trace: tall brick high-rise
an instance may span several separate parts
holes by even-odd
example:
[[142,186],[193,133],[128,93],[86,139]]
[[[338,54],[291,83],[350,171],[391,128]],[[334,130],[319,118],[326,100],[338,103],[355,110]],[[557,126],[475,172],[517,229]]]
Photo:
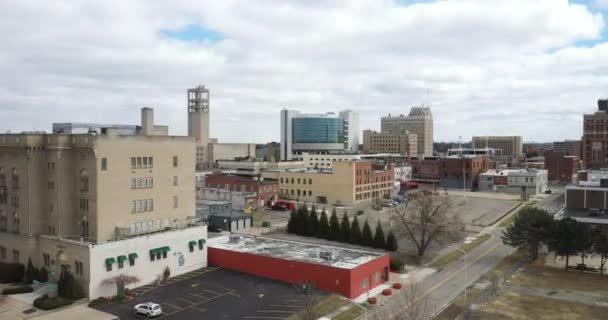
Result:
[[584,124],[582,141],[583,145],[583,167],[593,169],[605,168],[608,167],[608,99],[600,99],[598,102],[598,111],[592,114],[584,114]]

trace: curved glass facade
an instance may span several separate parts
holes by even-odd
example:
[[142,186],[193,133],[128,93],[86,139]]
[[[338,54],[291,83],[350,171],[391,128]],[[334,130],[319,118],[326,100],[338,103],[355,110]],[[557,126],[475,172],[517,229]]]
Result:
[[339,118],[294,118],[292,123],[293,127],[293,143],[344,143],[344,129],[343,120]]

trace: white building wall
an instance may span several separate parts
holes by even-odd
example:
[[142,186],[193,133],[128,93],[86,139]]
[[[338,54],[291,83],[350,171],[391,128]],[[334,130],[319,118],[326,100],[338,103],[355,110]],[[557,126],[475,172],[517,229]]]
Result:
[[[163,274],[165,267],[170,267],[172,277],[207,266],[207,245],[203,245],[203,250],[199,250],[198,244],[191,253],[189,247],[189,241],[202,239],[207,240],[207,226],[200,226],[142,236],[125,240],[94,245],[90,249],[90,275],[89,298],[94,299],[101,296],[111,296],[116,294],[116,287],[112,285],[103,285],[102,282],[106,279],[123,274],[137,276],[141,281],[126,287],[133,288],[145,285],[154,281]],[[107,258],[113,258],[117,260],[120,255],[127,256],[132,253],[138,253],[134,266],[130,266],[127,259],[122,269],[118,269],[118,263],[113,263],[111,271],[107,271],[105,262]],[[166,259],[151,261],[149,250],[166,246],[170,246]]]

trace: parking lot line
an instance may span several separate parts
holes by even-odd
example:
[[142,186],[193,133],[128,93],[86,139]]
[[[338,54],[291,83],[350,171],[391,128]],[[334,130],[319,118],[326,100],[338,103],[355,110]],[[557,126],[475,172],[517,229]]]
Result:
[[241,298],[241,296],[235,293],[231,292],[229,292],[225,293],[236,297]]
[[198,303],[196,302],[194,302],[186,299],[180,298],[175,298],[176,300],[180,300],[194,305]]
[[219,288],[229,291],[236,291],[233,289],[224,287],[217,285],[215,285],[210,283],[206,283],[204,284]]
[[281,305],[271,304],[267,306],[277,307],[292,308],[302,308],[305,306],[301,305]]
[[193,306],[192,307],[192,308],[202,312],[206,311],[208,309],[203,309]]
[[202,289],[202,291],[205,291],[216,295],[219,294],[220,294],[220,293],[205,289]]
[[295,312],[291,311],[275,310],[258,310],[255,312],[268,313],[281,313],[292,314]]
[[203,296],[192,293],[188,293],[191,295],[199,298],[205,299],[207,300],[208,298]]
[[244,316],[245,319],[279,319],[284,320],[284,317],[280,317],[264,316]]
[[184,309],[179,307],[178,307],[174,305],[164,302],[160,303],[163,304],[175,309],[179,310]]

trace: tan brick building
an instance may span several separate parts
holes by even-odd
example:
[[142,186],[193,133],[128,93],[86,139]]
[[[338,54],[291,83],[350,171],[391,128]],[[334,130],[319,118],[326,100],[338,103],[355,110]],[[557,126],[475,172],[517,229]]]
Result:
[[371,130],[363,130],[363,152],[368,153],[381,153],[404,154],[411,156],[417,156],[418,150],[417,148],[418,138],[417,134],[412,134],[407,131],[403,134],[398,134],[382,133]]
[[378,198],[391,197],[394,193],[394,172],[393,165],[377,165],[367,161],[345,161],[341,162],[333,162],[333,170],[293,170],[279,173],[279,189],[282,198],[312,203],[348,206]]
[[518,163],[520,159],[524,156],[523,149],[523,140],[521,136],[474,136],[472,139],[472,148],[485,148],[496,149],[496,159],[501,162],[506,163]]
[[[111,294],[112,288],[100,285],[103,278],[126,272],[138,275],[143,282],[132,287],[151,281],[167,266],[172,267],[172,274],[178,274],[206,265],[206,257],[192,257],[187,264],[178,263],[178,249],[186,246],[196,233],[183,230],[192,224],[195,211],[195,177],[196,145],[193,137],[161,135],[152,123],[151,108],[143,110],[141,130],[133,134],[121,135],[116,128],[103,128],[102,133],[70,134],[22,133],[20,134],[0,134],[0,262],[16,262],[25,264],[30,258],[37,268],[44,266],[57,277],[68,269],[83,286],[90,297]],[[164,252],[157,251],[158,257],[149,257],[150,245],[162,245]],[[200,239],[206,239],[206,227],[200,227]],[[166,255],[171,250],[176,254]]]
[[433,156],[433,134],[433,118],[430,107],[424,106],[419,107],[412,107],[408,115],[392,116],[390,114],[386,117],[381,117],[381,132],[387,134],[394,135],[415,134],[417,137],[417,148],[418,156]]

